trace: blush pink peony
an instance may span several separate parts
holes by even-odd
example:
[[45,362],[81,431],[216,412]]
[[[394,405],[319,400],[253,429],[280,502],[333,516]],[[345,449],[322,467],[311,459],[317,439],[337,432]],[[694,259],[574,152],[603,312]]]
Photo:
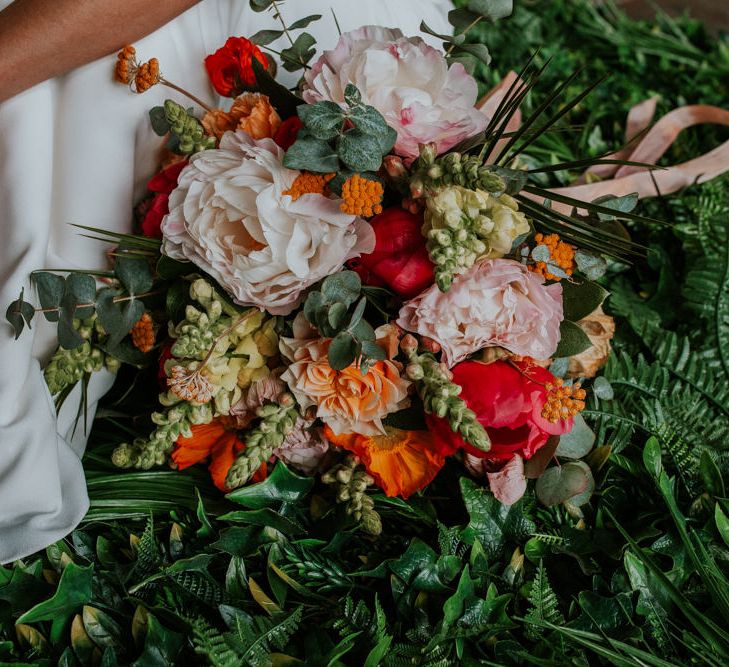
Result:
[[405,38],[401,31],[374,26],[366,26],[342,35],[335,49],[326,51],[305,75],[304,98],[308,104],[326,100],[344,105],[344,89],[348,83],[354,84],[361,93],[363,102],[376,108],[398,135],[394,152],[412,162],[419,154],[418,143],[435,143],[439,154],[486,128],[487,118],[474,106],[477,99],[477,84],[460,63],[448,66],[443,53],[427,44],[419,37]]
[[179,176],[178,186],[169,197],[169,213],[162,222],[163,252],[174,259],[190,261],[215,279],[242,305],[259,307],[275,315],[286,315],[299,305],[303,291],[319,280],[339,270],[345,261],[374,250],[375,238],[371,226],[363,220],[340,210],[341,201],[316,194],[305,194],[295,200],[285,194],[300,172],[282,167],[283,151],[270,139],[255,140],[243,131],[225,132],[218,149],[205,150],[193,156]]
[[485,347],[501,346],[514,354],[544,360],[554,353],[560,338],[559,327],[563,317],[562,288],[558,283],[545,286],[544,279],[517,261],[504,259],[482,260],[456,278],[448,291],[443,293],[435,284],[402,306],[397,324],[404,329],[431,338],[441,345],[445,362],[451,367],[471,354]]

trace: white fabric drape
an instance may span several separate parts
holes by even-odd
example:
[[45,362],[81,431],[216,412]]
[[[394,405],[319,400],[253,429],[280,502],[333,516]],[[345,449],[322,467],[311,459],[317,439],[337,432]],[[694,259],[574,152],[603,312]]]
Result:
[[[105,246],[80,236],[70,223],[129,232],[133,205],[144,193],[146,180],[154,173],[160,140],[151,130],[146,111],[168,97],[189,105],[187,100],[160,85],[139,96],[112,81],[113,54],[57,79],[45,82],[0,105],[0,309],[2,313],[25,285],[27,300],[35,300],[27,276],[38,268],[105,268]],[[39,315],[18,341],[13,341],[9,325],[0,324],[0,564],[23,557],[63,537],[77,525],[89,507],[81,461],[86,441],[82,423],[72,435],[79,398],[77,389],[57,416],[40,369],[56,346],[52,327]],[[223,44],[228,35],[249,35],[263,28],[274,28],[272,15],[252,13],[246,0],[205,0],[135,45],[140,59],[158,58],[165,77],[213,104],[215,98],[202,65],[203,58]],[[308,28],[323,49],[333,47],[338,35],[330,9],[334,9],[343,31],[370,23],[400,28],[407,34],[417,34],[421,19],[440,32],[448,31],[445,15],[451,4],[446,0],[289,0],[282,9],[289,22],[316,12],[324,17]],[[99,398],[109,389],[114,378],[106,371],[93,376],[88,395],[90,421]],[[292,86],[295,76],[280,69],[279,79]],[[0,8],[10,3],[0,0]]]

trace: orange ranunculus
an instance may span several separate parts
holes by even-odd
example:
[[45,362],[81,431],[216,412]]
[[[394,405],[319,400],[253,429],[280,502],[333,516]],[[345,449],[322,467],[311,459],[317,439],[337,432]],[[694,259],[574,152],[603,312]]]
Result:
[[[215,486],[220,490],[227,493],[228,489],[225,484],[226,478],[238,452],[245,449],[245,445],[240,439],[235,431],[227,429],[227,420],[218,418],[207,424],[193,425],[191,438],[179,437],[172,453],[172,459],[179,470],[183,470],[204,460],[209,459],[208,467]],[[252,481],[257,482],[265,479],[267,472],[265,463],[253,476]]]
[[430,483],[444,464],[445,458],[434,446],[431,434],[427,431],[409,431],[385,426],[386,433],[381,435],[367,436],[352,433],[339,435],[335,434],[330,427],[325,426],[325,437],[332,443],[356,454],[365,466],[368,472],[389,497],[398,496],[406,498]]
[[269,138],[274,136],[281,124],[281,119],[276,111],[270,103],[269,98],[263,94],[247,92],[236,97],[230,111],[214,109],[206,113],[202,121],[205,131],[219,139],[220,139],[224,132],[239,129],[244,131],[255,139]]

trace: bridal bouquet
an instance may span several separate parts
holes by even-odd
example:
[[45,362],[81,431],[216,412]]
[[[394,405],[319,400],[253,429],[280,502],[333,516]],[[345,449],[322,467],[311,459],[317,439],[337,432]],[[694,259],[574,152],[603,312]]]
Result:
[[[382,529],[368,486],[405,499],[430,484],[450,456],[462,464],[462,475],[483,478],[499,501],[510,506],[524,494],[529,479],[536,479],[537,496],[546,506],[562,503],[578,517],[594,486],[589,466],[581,460],[592,448],[594,436],[580,416],[586,396],[585,380],[593,377],[609,353],[612,322],[599,308],[607,293],[598,283],[609,261],[624,261],[639,252],[619,221],[633,218],[634,196],[583,202],[540,187],[542,172],[616,161],[603,159],[532,169],[525,151],[538,133],[548,131],[584,94],[549,117],[546,104],[519,125],[519,105],[540,76],[530,63],[480,104],[471,67],[490,58],[484,46],[464,43],[463,28],[486,18],[472,8],[451,12],[458,36],[429,35],[445,41],[442,50],[396,29],[369,25],[344,34],[315,60],[312,36],[302,31],[317,15],[246,38],[233,36],[204,62],[214,88],[228,102],[212,109],[190,94],[196,106],[187,108],[172,100],[150,111],[151,126],[167,143],[161,170],[149,181],[149,196],[135,209],[140,234],[125,235],[87,228],[86,232],[113,243],[111,272],[34,272],[41,313],[58,327],[60,347],[45,371],[50,392],[61,402],[78,382],[84,388],[92,372],[126,365],[159,367],[159,406],[150,406],[155,430],[115,449],[114,464],[145,469],[166,464],[179,469],[207,461],[214,484],[224,493],[264,479],[280,461],[306,475],[319,477],[363,530],[375,534]],[[119,53],[115,76],[137,94],[159,84],[181,90],[164,78],[156,58],[142,62],[131,45]],[[286,33],[292,45],[277,54],[286,71],[304,70],[300,83],[293,91],[277,83],[268,45]],[[21,296],[7,311],[18,335],[36,309]],[[608,393],[611,387],[595,383],[594,392]],[[254,9],[264,10],[272,3],[256,0]]]

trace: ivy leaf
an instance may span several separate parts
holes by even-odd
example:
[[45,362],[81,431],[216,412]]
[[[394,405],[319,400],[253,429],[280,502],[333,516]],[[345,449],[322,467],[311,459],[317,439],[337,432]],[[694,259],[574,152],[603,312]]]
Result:
[[358,352],[358,347],[357,342],[353,335],[347,332],[341,332],[331,341],[328,353],[328,358],[331,368],[335,370],[342,370],[353,364]]
[[599,306],[600,306],[608,295],[608,291],[595,282],[589,281],[578,283],[566,281],[562,283],[562,289],[564,312],[564,319],[576,322],[582,319],[591,313]]
[[63,630],[72,617],[80,608],[91,600],[92,594],[93,564],[85,567],[69,562],[64,569],[55,594],[49,599],[34,606],[17,620],[17,623],[32,623],[40,621],[52,621],[51,640],[55,644],[54,639],[60,639]]
[[26,324],[31,329],[31,322],[34,316],[35,312],[33,305],[28,302],[24,301],[24,288],[23,288],[18,299],[12,302],[8,307],[6,311],[6,318],[14,330],[15,341],[19,338]]
[[305,67],[305,66],[313,56],[315,52],[314,46],[316,43],[315,37],[305,32],[298,35],[292,46],[282,50],[280,54],[283,68],[290,72],[294,72]]
[[568,357],[576,355],[592,346],[592,344],[586,333],[574,322],[567,320],[563,320],[560,325],[560,341],[553,355],[555,357]]
[[114,265],[114,273],[131,296],[149,291],[153,283],[153,277],[148,263],[143,259],[121,256],[117,256]]
[[51,272],[41,271],[32,273],[32,279],[36,286],[40,303],[42,309],[50,311],[43,313],[47,321],[52,322],[57,322],[59,318],[59,314],[57,310],[60,306],[65,289],[65,278]]
[[311,136],[302,136],[300,132],[297,140],[287,151],[284,157],[283,164],[287,168],[320,173],[330,173],[338,171],[339,165],[339,159],[334,151],[327,142]]
[[357,129],[352,129],[339,138],[337,146],[337,153],[342,162],[351,169],[358,172],[377,171],[382,163],[382,155],[379,143],[376,138]]
[[507,541],[511,540],[520,541],[536,531],[536,524],[523,513],[524,504],[521,500],[510,506],[503,506],[487,489],[478,486],[471,480],[464,477],[460,481],[462,495],[470,520],[463,533],[463,540],[472,545],[477,540],[491,558],[497,558],[502,551]]
[[289,30],[293,30],[305,28],[312,23],[322,18],[321,14],[314,14],[302,18],[296,21],[289,26]]
[[444,627],[448,627],[457,621],[463,614],[466,601],[475,595],[475,585],[476,581],[470,577],[469,565],[467,563],[463,570],[455,593],[444,602],[443,609],[443,621]]
[[300,476],[290,470],[280,459],[276,464],[271,474],[263,482],[239,488],[226,496],[227,499],[251,509],[273,508],[278,509],[282,503],[294,504],[307,495],[315,483],[313,478]]
[[318,139],[323,140],[331,139],[338,135],[344,121],[344,114],[341,108],[335,103],[328,101],[323,101],[310,105],[301,105],[297,111],[300,119],[304,124],[311,135]]

